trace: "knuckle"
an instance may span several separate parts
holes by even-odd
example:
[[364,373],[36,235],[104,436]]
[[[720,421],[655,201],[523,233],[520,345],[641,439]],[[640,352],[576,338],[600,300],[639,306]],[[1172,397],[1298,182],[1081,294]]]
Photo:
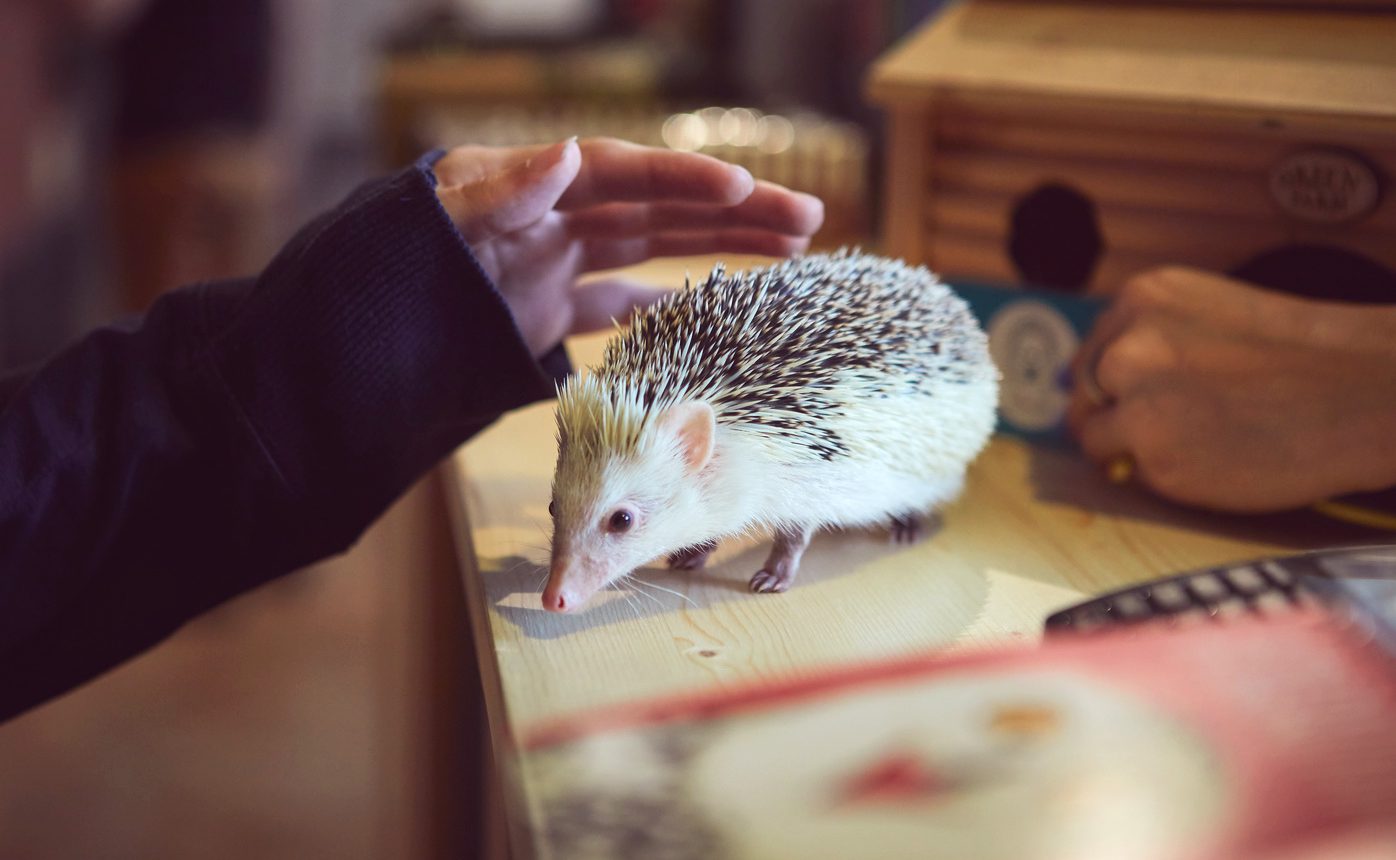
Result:
[[1165,305],[1176,286],[1177,271],[1175,267],[1162,267],[1145,271],[1132,277],[1123,284],[1120,290],[1119,301],[1129,306],[1137,308],[1151,308]]
[[1103,349],[1096,366],[1096,377],[1100,384],[1117,396],[1137,386],[1146,379],[1166,371],[1172,364],[1172,351],[1161,337],[1154,331],[1146,328],[1135,327],[1125,331]]

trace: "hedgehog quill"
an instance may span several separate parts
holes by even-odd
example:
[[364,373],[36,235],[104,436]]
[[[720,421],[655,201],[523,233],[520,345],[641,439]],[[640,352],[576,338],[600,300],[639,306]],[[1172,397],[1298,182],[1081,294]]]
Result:
[[562,384],[557,407],[559,453],[549,509],[553,519],[552,559],[542,604],[552,612],[580,609],[597,591],[653,559],[666,557],[671,567],[699,568],[721,539],[756,532],[774,536],[770,556],[749,582],[754,592],[781,592],[791,585],[811,536],[820,529],[889,526],[900,541],[913,539],[925,516],[960,493],[967,466],[981,452],[994,426],[999,377],[990,358],[986,337],[964,302],[927,269],[859,251],[804,256],[730,276],[720,263],[703,282],[688,284],[641,312],[607,345],[601,365]]

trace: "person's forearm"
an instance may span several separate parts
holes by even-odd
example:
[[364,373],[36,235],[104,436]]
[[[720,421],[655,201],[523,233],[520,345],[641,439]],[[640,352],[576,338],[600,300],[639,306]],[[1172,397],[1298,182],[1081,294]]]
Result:
[[549,396],[567,361],[556,351],[541,370],[514,331],[506,308],[438,207],[428,174],[420,167],[368,188],[300,233],[258,280],[188,288],[161,299],[137,328],[96,332],[22,382],[0,412],[0,720],[58,693],[158,641],[192,616],[253,586],[344,548],[419,475],[481,426],[509,408]]

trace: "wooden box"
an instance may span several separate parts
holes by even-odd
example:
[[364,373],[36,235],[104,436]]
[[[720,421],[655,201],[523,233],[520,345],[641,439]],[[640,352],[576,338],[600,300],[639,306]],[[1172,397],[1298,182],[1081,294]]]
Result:
[[1132,273],[1161,264],[1190,264],[1222,272],[1262,271],[1319,280],[1314,292],[1339,295],[1356,278],[1396,302],[1396,108],[1396,14],[1381,10],[1038,2],[979,2],[952,6],[875,63],[868,81],[869,96],[888,112],[883,238],[885,251],[928,264],[949,278],[1108,292]]

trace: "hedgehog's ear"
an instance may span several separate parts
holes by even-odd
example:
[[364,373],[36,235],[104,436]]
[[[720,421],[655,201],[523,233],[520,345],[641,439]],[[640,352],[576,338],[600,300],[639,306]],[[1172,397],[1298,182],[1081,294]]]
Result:
[[681,450],[689,472],[695,474],[703,469],[710,460],[713,452],[715,431],[715,415],[710,405],[696,400],[677,404],[665,410],[659,418],[659,426],[675,434],[679,441]]

